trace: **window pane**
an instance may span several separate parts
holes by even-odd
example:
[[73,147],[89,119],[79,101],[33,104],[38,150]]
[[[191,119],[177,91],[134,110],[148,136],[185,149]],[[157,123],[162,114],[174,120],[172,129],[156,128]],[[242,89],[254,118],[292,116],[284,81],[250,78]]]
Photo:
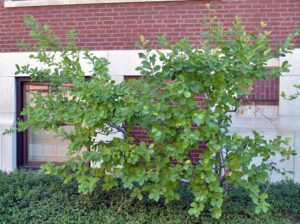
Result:
[[[32,164],[46,162],[63,162],[66,160],[66,156],[67,148],[70,142],[66,140],[63,141],[61,138],[56,137],[54,133],[48,131],[42,130],[38,130],[34,132],[30,129],[27,132],[27,155],[28,165]],[[29,82],[24,84],[25,97],[24,102],[25,105],[32,103],[31,100],[35,92],[40,92],[44,95],[47,95],[49,88],[48,83],[41,83]],[[71,130],[73,128],[70,126],[62,127],[67,130]]]
[[28,162],[63,162],[66,160],[66,154],[69,141],[62,141],[62,139],[55,137],[54,133],[48,131],[40,130],[34,132],[33,133],[31,129],[29,130],[28,131]]

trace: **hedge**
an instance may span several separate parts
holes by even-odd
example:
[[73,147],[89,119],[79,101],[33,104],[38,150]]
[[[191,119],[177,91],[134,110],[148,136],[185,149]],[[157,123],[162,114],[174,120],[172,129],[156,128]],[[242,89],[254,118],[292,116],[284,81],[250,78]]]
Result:
[[183,199],[165,206],[161,201],[157,202],[143,201],[132,201],[129,197],[129,192],[121,188],[115,188],[108,192],[103,192],[99,186],[93,194],[86,196],[78,194],[75,182],[66,185],[58,178],[54,176],[43,175],[35,171],[24,171],[20,170],[10,174],[0,173],[0,223],[10,224],[17,223],[63,223],[118,223],[122,224],[127,223],[151,223],[155,224],[160,223],[168,224],[185,223],[231,223],[229,224],[240,223],[246,224],[255,223],[295,223],[300,216],[300,185],[291,182],[277,183],[266,187],[269,194],[269,201],[272,207],[266,215],[260,216],[255,215],[254,210],[254,206],[250,199],[244,191],[240,189],[234,189],[229,192],[228,197],[223,206],[223,215],[219,221],[212,219],[208,211],[203,214],[200,218],[191,218],[187,212],[192,197],[186,186],[182,185],[179,191]]

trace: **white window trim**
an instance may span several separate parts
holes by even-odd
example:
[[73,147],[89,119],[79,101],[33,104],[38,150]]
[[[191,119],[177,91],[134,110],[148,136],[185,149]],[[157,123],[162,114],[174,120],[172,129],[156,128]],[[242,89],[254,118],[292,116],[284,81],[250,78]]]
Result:
[[154,2],[173,1],[188,1],[186,0],[25,0],[19,1],[5,0],[4,5],[4,7],[26,7],[39,6],[58,5],[65,5],[84,4],[88,4],[107,3],[120,3],[139,2]]

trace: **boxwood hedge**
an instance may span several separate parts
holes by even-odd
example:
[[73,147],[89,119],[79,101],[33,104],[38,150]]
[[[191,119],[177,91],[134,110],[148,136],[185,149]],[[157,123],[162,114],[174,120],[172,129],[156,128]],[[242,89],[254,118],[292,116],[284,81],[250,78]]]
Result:
[[231,223],[229,224],[240,223],[246,224],[255,223],[295,223],[300,215],[300,185],[290,182],[272,184],[268,186],[269,200],[272,206],[269,212],[261,217],[254,214],[254,206],[247,194],[242,190],[238,189],[234,189],[229,192],[228,197],[223,206],[223,215],[221,219],[217,221],[212,219],[208,211],[199,218],[193,218],[188,215],[187,210],[192,197],[186,186],[182,185],[179,190],[183,200],[166,205],[161,202],[145,201],[132,201],[129,196],[129,192],[121,188],[115,188],[107,192],[102,191],[99,186],[91,195],[85,196],[78,194],[76,182],[65,185],[58,177],[40,174],[36,171],[24,171],[20,170],[10,174],[0,173],[0,223],[10,224],[19,223],[88,223],[151,223],[155,224],[160,223],[168,224],[185,223]]

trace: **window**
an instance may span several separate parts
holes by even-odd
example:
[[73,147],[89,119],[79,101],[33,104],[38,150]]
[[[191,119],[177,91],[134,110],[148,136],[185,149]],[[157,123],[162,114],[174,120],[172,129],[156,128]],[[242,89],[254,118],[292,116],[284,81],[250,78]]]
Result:
[[6,7],[23,7],[38,6],[57,5],[64,5],[83,4],[88,4],[107,3],[120,3],[139,2],[153,2],[172,1],[188,1],[186,0],[5,0],[4,5]]
[[[17,165],[23,167],[38,168],[42,164],[46,162],[63,163],[66,159],[66,154],[69,143],[68,141],[62,141],[62,139],[55,137],[55,134],[51,132],[43,130],[38,130],[34,132],[30,129],[28,130],[17,134]],[[26,105],[30,103],[30,98],[32,97],[33,93],[38,91],[43,94],[47,94],[49,88],[48,83],[34,82],[30,82],[28,78],[17,78],[17,108],[18,118],[23,119],[27,119],[19,114]],[[73,127],[67,126],[63,128],[68,129]]]

